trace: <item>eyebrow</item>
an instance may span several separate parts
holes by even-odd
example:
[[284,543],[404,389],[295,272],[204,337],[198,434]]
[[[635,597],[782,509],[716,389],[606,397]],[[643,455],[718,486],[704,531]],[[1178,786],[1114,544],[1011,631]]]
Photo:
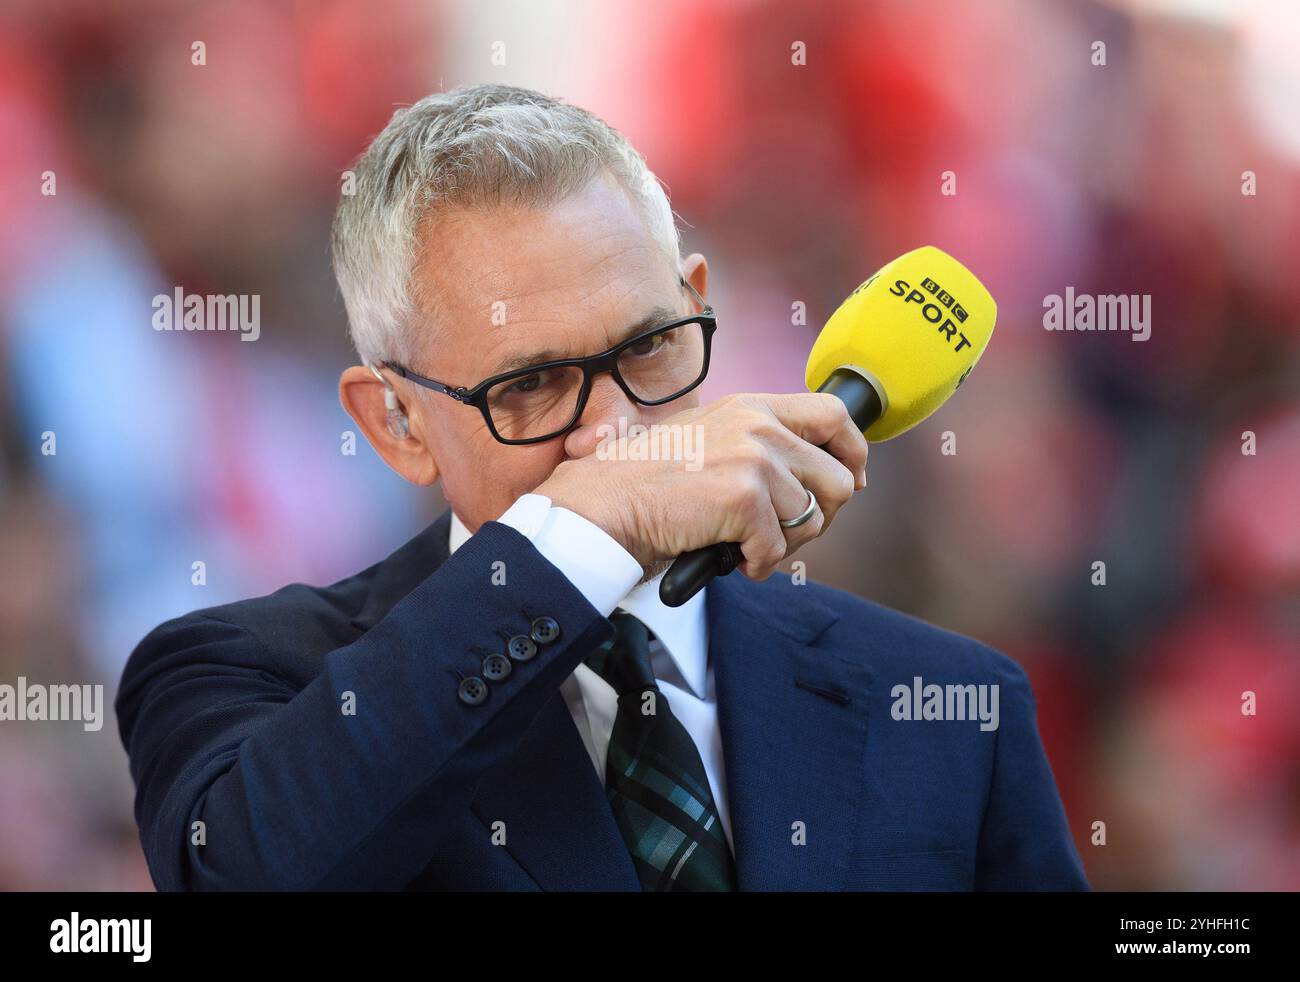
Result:
[[[547,349],[528,354],[511,356],[503,360],[487,377],[491,377],[553,361],[570,359],[574,356],[555,349]],[[661,305],[654,308],[637,322],[626,329],[616,344],[659,325],[687,316],[671,308]]]

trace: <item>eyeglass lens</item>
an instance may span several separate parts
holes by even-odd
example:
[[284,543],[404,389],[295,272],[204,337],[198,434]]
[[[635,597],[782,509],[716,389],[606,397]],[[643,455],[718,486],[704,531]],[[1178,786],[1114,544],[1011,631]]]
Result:
[[[577,366],[543,369],[498,383],[486,392],[486,401],[496,431],[502,438],[510,440],[535,439],[558,433],[567,427],[576,416],[584,372]],[[618,372],[629,389],[645,403],[666,400],[690,388],[703,373],[705,348],[703,326],[693,322],[646,337],[622,351],[617,360]]]

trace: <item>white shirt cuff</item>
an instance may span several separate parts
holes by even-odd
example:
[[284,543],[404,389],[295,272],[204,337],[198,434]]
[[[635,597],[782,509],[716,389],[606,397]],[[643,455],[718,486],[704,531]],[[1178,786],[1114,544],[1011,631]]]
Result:
[[607,618],[644,575],[644,570],[634,557],[605,531],[587,519],[565,508],[553,506],[549,497],[533,492],[522,496],[496,520],[517,530],[583,594],[590,604]]

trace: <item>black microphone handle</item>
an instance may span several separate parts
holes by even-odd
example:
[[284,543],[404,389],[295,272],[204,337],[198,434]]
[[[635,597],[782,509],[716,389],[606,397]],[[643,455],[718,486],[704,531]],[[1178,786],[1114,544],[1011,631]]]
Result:
[[[682,554],[674,561],[660,582],[660,599],[666,606],[680,607],[716,576],[730,574],[744,559],[738,542],[716,544]],[[833,393],[845,403],[854,422],[864,432],[882,415],[883,407],[880,396],[873,384],[855,370],[841,367],[835,370],[816,391]]]

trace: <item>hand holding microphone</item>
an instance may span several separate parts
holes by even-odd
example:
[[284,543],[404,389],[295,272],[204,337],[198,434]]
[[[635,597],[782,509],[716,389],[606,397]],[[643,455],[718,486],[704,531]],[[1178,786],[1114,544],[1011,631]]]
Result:
[[[647,434],[611,441],[605,449],[620,462],[615,467],[593,454],[561,463],[536,491],[603,528],[645,567],[722,540],[742,544],[741,572],[758,580],[770,575],[789,553],[821,533],[844,502],[865,485],[867,443],[839,399],[823,394],[745,394],[729,395],[712,403],[672,415],[663,424],[693,429],[705,464],[697,471],[686,470],[680,462],[631,449],[627,444],[650,439]],[[806,507],[810,490],[820,505],[810,520],[784,531],[778,520],[798,515]]]
[[894,260],[858,287],[833,314],[814,345],[805,371],[809,394],[742,394],[673,415],[666,423],[697,427],[706,464],[699,472],[618,446],[609,449],[622,463],[610,468],[594,455],[563,462],[536,491],[599,525],[644,565],[678,557],[660,583],[661,600],[679,607],[714,577],[737,569],[757,580],[770,575],[784,558],[825,530],[845,501],[865,485],[866,442],[890,439],[924,420],[954,392],[980,357],[993,330],[997,308],[988,292],[961,264],[934,247],[923,247]]
[[[810,390],[832,393],[843,400],[853,421],[869,440],[882,441],[899,435],[925,419],[957,390],[982,355],[996,323],[996,303],[986,289],[962,264],[933,246],[926,246],[897,258],[859,286],[831,317],[811,351],[804,379]],[[669,606],[680,606],[715,576],[730,573],[744,555],[743,544],[727,541],[683,554],[661,579],[660,597]]]

